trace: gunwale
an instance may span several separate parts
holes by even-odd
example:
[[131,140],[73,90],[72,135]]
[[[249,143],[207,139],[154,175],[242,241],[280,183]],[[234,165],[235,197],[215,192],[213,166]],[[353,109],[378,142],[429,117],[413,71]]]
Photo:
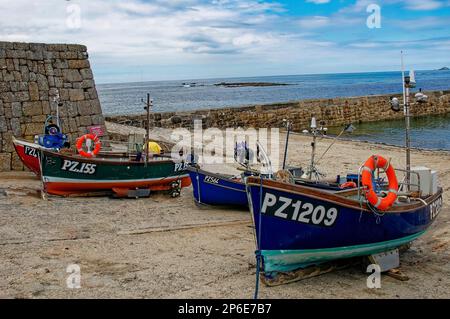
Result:
[[[371,213],[372,212],[366,203],[348,198],[346,195],[354,194],[355,190],[343,191],[338,193],[334,193],[316,189],[314,188],[301,185],[295,185],[278,181],[263,179],[262,182],[263,187],[283,192],[308,196],[317,200],[322,200],[360,211]],[[428,205],[424,205],[421,201],[411,204],[399,206],[395,206],[383,213],[408,213],[414,210],[427,206],[442,196],[443,190],[440,186],[437,193],[429,196],[423,199]],[[261,187],[261,178],[253,176],[247,178],[247,185]]]

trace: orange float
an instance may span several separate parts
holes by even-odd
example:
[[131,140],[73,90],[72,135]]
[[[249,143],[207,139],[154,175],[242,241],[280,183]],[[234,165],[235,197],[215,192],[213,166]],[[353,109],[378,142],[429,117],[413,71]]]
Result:
[[[98,154],[101,148],[101,143],[99,139],[96,135],[92,134],[85,134],[78,139],[76,145],[77,150],[80,155],[84,157],[90,158]],[[91,151],[87,152],[83,150],[83,146],[84,142],[89,139],[93,141],[95,146],[93,151]]]
[[[363,186],[365,190],[365,196],[369,203],[379,210],[385,211],[391,208],[397,198],[398,188],[398,181],[396,176],[395,171],[390,162],[381,156],[377,155],[373,155],[366,161],[362,169],[362,174],[361,181]],[[380,197],[376,194],[374,190],[372,181],[374,172],[376,168],[383,169],[387,176],[389,183],[389,187],[388,194],[384,197]]]

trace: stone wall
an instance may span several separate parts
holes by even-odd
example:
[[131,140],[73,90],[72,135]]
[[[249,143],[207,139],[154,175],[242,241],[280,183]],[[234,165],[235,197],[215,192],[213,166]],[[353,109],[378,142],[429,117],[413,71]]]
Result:
[[[338,126],[350,123],[357,123],[399,118],[403,118],[403,112],[392,112],[389,102],[390,95],[380,96],[304,100],[296,102],[229,108],[202,110],[187,112],[167,112],[151,114],[151,124],[155,127],[174,128],[179,127],[192,128],[194,119],[202,119],[204,128],[209,127],[225,128],[230,127],[281,127],[284,118],[293,121],[293,130],[300,131],[308,127],[312,116],[316,116],[318,121],[324,120],[327,126]],[[450,112],[450,91],[423,92],[430,97],[428,103],[413,105],[411,109],[411,115],[416,116],[435,114],[442,114]],[[146,115],[128,115],[124,116],[114,116],[106,117],[106,120],[122,124],[144,127],[146,120]],[[400,98],[402,95],[394,95]]]
[[0,171],[13,169],[20,170],[24,168],[14,150],[11,141],[12,136],[22,137],[32,141],[35,134],[42,134],[44,123],[48,115],[56,115],[56,107],[55,96],[59,95],[63,106],[59,107],[63,132],[68,134],[72,143],[79,136],[87,132],[89,126],[96,125],[104,126],[104,120],[94,81],[86,47],[82,45],[68,44],[52,44],[0,42]]

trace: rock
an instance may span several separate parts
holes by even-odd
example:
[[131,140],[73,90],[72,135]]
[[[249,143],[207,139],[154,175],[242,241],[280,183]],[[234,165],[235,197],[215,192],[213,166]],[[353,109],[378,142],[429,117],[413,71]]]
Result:
[[82,76],[78,70],[74,69],[65,69],[61,72],[63,72],[63,75],[64,81],[71,82],[80,82],[83,80]]
[[48,80],[46,76],[42,74],[37,74],[37,83],[39,90],[44,91],[48,91],[49,89]]
[[15,151],[14,153],[12,153],[11,165],[11,169],[17,171],[23,171],[25,167],[24,166],[22,161]]
[[79,118],[79,122],[80,126],[85,126],[87,127],[92,125],[92,121],[90,116],[82,116]]
[[65,44],[45,44],[45,49],[48,51],[64,51],[68,50],[67,45]]
[[0,133],[7,132],[8,130],[6,119],[6,117],[4,116],[0,116]]
[[72,69],[83,69],[90,68],[90,64],[88,60],[81,60],[75,59],[77,60],[68,60],[68,67]]
[[70,101],[80,101],[84,100],[84,93],[83,89],[69,89],[69,95]]
[[33,101],[39,101],[39,88],[37,83],[35,82],[29,82],[29,92],[30,100]]
[[78,110],[79,114],[83,116],[88,115],[89,115],[93,114],[92,107],[90,101],[80,101],[78,105]]
[[10,86],[8,82],[0,82],[0,93],[8,92],[10,90]]
[[81,88],[85,89],[90,88],[96,87],[95,86],[95,84],[93,80],[83,80],[81,84]]
[[37,134],[42,134],[43,130],[43,124],[41,123],[27,123],[26,125],[25,123],[24,135],[28,135],[33,136]]
[[11,153],[0,153],[0,172],[10,171],[11,169]]
[[60,52],[60,58],[63,59],[77,59],[78,57],[78,56],[77,52],[69,51],[62,51],[64,52]]
[[91,70],[92,69],[86,68],[88,69],[81,69],[80,71],[82,78],[83,79],[93,79],[93,74]]
[[40,101],[37,101],[33,102],[24,102],[23,105],[23,114],[27,116],[40,115],[44,114],[43,113],[42,104]]
[[12,134],[15,136],[20,136],[22,135],[20,119],[18,118],[13,118],[10,120],[11,130]]

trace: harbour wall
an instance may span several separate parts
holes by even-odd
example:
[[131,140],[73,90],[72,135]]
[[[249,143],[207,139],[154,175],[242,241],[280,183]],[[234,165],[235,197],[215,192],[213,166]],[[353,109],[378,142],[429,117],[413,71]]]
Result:
[[72,143],[81,135],[87,133],[90,126],[102,126],[105,131],[103,116],[86,47],[82,45],[72,44],[54,44],[32,43],[0,42],[0,171],[15,170],[22,170],[23,166],[12,146],[12,136],[21,137],[32,141],[35,134],[42,134],[44,125],[48,115],[56,115],[56,104],[55,97],[59,95],[62,105],[59,109],[63,132],[68,135]]
[[[358,123],[403,118],[403,111],[395,112],[391,110],[389,100],[391,96],[395,96],[402,100],[401,94],[388,95],[366,96],[345,98],[313,99],[284,103],[213,109],[177,112],[150,113],[150,126],[168,128],[193,128],[193,119],[202,119],[204,128],[213,127],[223,128],[232,127],[240,127],[245,128],[250,127],[259,128],[282,127],[283,119],[293,121],[293,131],[300,131],[309,127],[312,115],[316,117],[317,121],[325,121],[327,126],[339,126],[351,123]],[[410,109],[412,116],[420,116],[450,113],[450,90],[442,91],[423,92],[429,97],[428,103],[420,104],[413,104]],[[140,127],[146,127],[146,114],[139,115],[126,115],[106,116],[107,121]]]

